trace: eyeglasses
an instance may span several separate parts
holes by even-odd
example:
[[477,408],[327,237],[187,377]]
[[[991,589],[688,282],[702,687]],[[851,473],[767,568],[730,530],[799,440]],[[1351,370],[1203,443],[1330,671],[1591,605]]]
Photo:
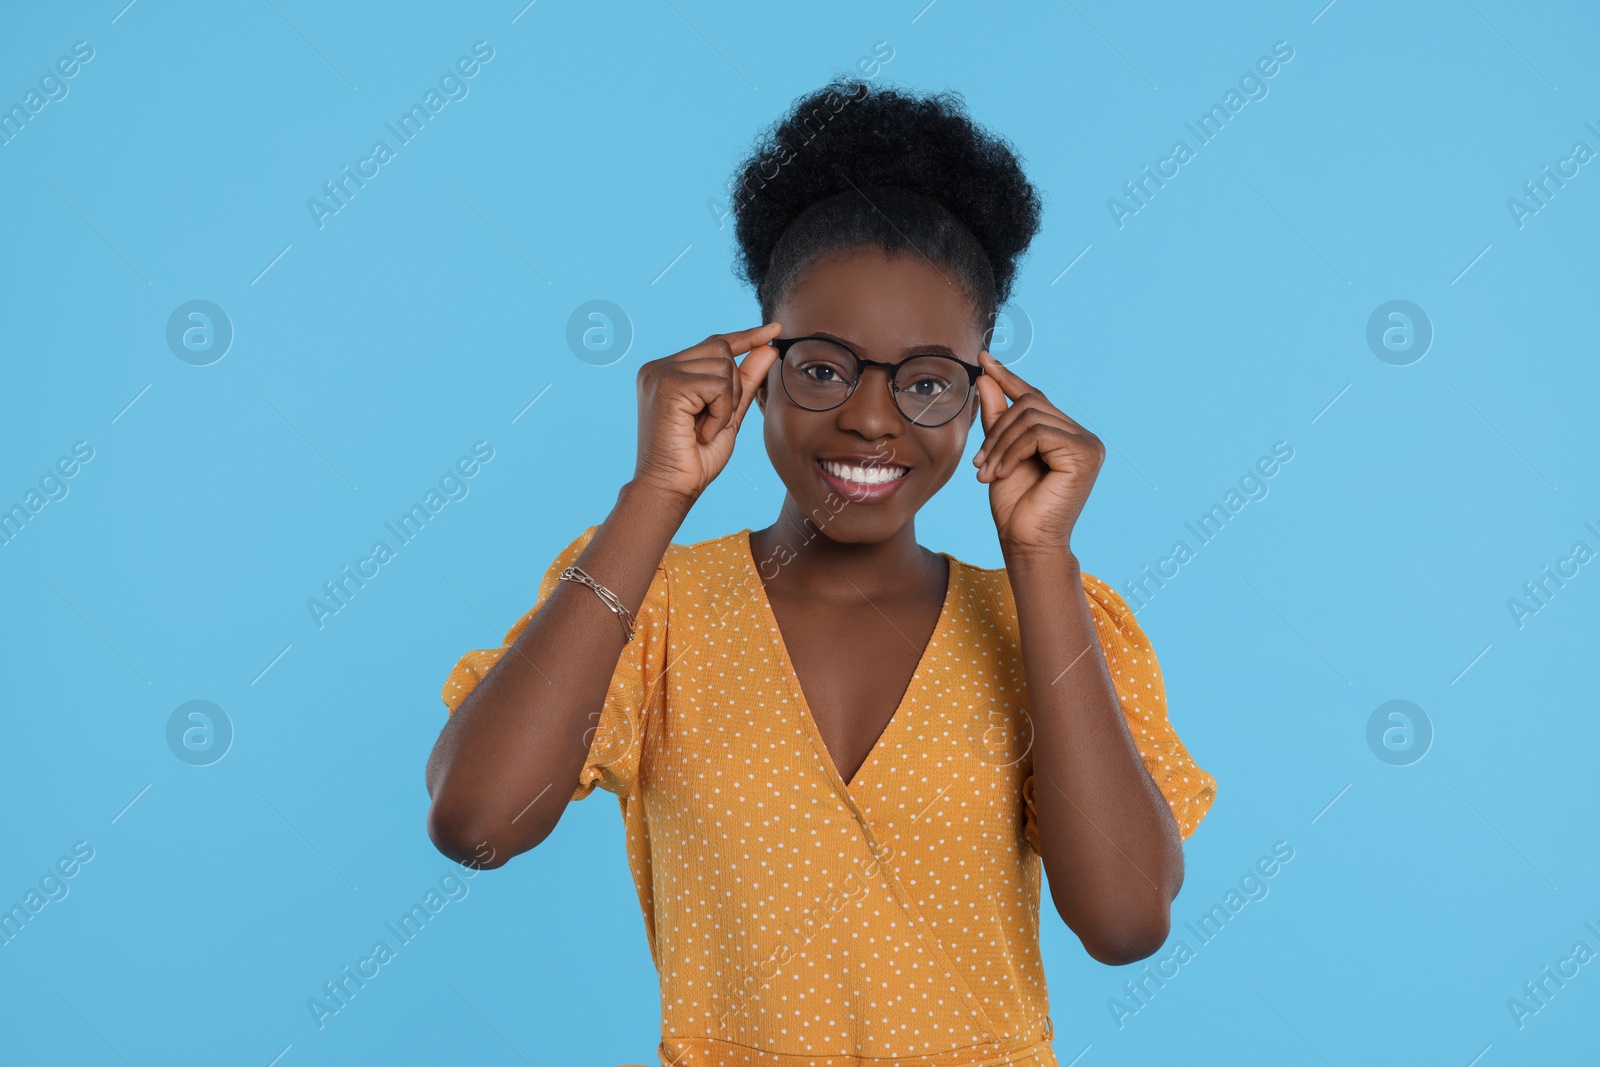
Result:
[[938,354],[915,355],[896,364],[863,359],[845,344],[822,336],[775,339],[767,343],[778,350],[782,384],[791,400],[805,410],[822,411],[839,407],[853,394],[866,367],[882,367],[890,371],[890,390],[899,411],[916,426],[931,427],[948,423],[964,409],[982,368],[952,357]]

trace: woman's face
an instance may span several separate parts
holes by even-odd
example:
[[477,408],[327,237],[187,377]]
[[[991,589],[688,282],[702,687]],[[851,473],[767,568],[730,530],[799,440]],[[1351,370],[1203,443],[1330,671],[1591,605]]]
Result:
[[[895,405],[885,368],[868,368],[846,402],[828,411],[811,411],[798,407],[783,389],[781,362],[775,362],[756,394],[764,416],[764,440],[772,462],[800,515],[808,516],[836,542],[882,542],[901,529],[953,474],[964,455],[967,435],[981,405],[975,388],[959,415],[939,427],[914,425]],[[796,279],[775,309],[774,320],[783,323],[783,337],[823,335],[845,342],[863,359],[897,363],[914,355],[939,352],[975,366],[984,341],[967,295],[951,273],[916,254],[887,255],[875,247],[837,252],[816,262]],[[833,480],[821,461],[853,459],[857,465],[890,470],[909,468],[886,497]]]

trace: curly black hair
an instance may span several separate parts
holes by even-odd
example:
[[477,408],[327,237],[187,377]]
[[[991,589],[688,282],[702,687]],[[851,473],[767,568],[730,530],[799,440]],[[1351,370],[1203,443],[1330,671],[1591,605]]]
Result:
[[973,123],[960,93],[950,90],[922,96],[855,77],[841,76],[795,101],[788,113],[762,132],[732,177],[737,252],[733,273],[754,288],[766,322],[787,288],[809,264],[838,248],[876,245],[886,253],[917,252],[952,271],[963,281],[979,321],[991,329],[999,306],[1007,301],[1019,261],[1040,227],[1042,201],[1010,143]]

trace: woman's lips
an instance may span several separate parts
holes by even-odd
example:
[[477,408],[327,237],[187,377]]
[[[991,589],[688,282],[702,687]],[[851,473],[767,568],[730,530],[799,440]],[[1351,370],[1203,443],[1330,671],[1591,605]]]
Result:
[[824,467],[821,460],[815,460],[814,465],[825,484],[851,501],[861,503],[880,502],[894,495],[909,478],[911,471],[895,479],[879,484],[865,484],[849,481],[833,474]]

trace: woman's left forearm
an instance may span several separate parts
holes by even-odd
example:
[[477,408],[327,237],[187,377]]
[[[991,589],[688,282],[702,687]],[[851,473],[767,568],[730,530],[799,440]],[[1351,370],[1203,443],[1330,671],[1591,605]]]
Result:
[[1124,964],[1153,954],[1164,942],[1170,925],[1170,904],[1183,882],[1182,840],[1166,800],[1146,770],[1127,724],[1084,592],[1079,562],[1065,545],[1058,551],[1006,555],[1006,567],[1016,605],[1033,731],[1034,803],[1042,857],[1056,909],[1093,957],[1109,964]]

